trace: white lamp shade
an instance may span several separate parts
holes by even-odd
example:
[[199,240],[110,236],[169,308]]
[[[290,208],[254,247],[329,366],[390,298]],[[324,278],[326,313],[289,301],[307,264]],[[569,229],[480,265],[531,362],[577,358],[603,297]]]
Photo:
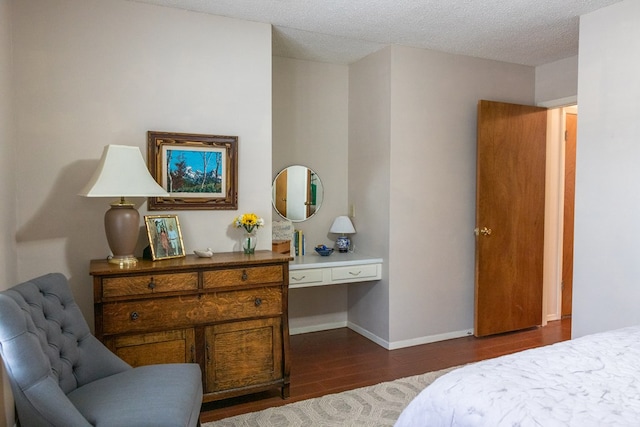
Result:
[[348,216],[338,216],[334,221],[329,231],[332,233],[345,234],[355,234],[356,232],[355,228],[354,228],[353,224]]
[[99,165],[91,179],[78,195],[89,197],[142,197],[165,196],[169,195],[151,176],[138,147],[118,145],[106,145],[104,149]]

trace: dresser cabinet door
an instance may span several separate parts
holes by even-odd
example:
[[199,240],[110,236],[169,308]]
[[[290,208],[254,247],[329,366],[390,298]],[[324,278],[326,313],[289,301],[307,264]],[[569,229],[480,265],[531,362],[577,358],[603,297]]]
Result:
[[205,328],[206,354],[205,368],[206,374],[205,392],[209,393],[254,385],[264,384],[283,378],[283,349],[281,325],[281,317],[227,323],[209,326]]
[[195,354],[195,335],[193,327],[188,329],[164,331],[160,332],[110,337],[105,340],[105,345],[118,356],[133,367],[153,364],[174,363],[195,363],[196,359]]

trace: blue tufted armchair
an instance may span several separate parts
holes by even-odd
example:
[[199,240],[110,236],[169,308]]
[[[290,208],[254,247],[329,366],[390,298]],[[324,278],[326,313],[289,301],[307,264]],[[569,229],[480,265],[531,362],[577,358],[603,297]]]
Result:
[[152,427],[183,427],[199,425],[199,415],[202,399],[201,371],[198,364],[174,364],[154,365],[132,368],[102,345],[90,332],[87,324],[72,295],[66,277],[55,272],[21,284],[0,293],[0,354],[7,370],[16,404],[19,422],[24,427],[54,426],[63,427],[89,426]]

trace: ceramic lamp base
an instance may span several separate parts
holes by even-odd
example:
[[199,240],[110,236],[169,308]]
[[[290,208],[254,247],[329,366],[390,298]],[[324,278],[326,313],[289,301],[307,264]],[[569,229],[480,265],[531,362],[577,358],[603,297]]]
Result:
[[337,249],[338,247],[338,252],[343,253],[344,253],[348,252],[350,245],[350,239],[346,236],[341,236],[337,238],[336,243]]
[[112,253],[113,257],[109,259],[109,263],[125,266],[131,266],[137,264],[137,259],[133,254],[137,244],[139,232],[139,213],[135,208],[133,204],[123,200],[112,203],[110,208],[105,214],[104,222],[107,240]]

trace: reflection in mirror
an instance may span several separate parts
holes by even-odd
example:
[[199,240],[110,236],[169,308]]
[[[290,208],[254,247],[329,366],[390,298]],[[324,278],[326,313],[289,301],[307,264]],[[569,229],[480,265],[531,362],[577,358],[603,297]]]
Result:
[[318,211],[322,203],[323,197],[323,187],[319,176],[312,170],[304,166],[298,165],[292,165],[280,171],[274,180],[272,190],[272,199],[273,205],[280,216],[294,222],[299,222],[308,219]]

